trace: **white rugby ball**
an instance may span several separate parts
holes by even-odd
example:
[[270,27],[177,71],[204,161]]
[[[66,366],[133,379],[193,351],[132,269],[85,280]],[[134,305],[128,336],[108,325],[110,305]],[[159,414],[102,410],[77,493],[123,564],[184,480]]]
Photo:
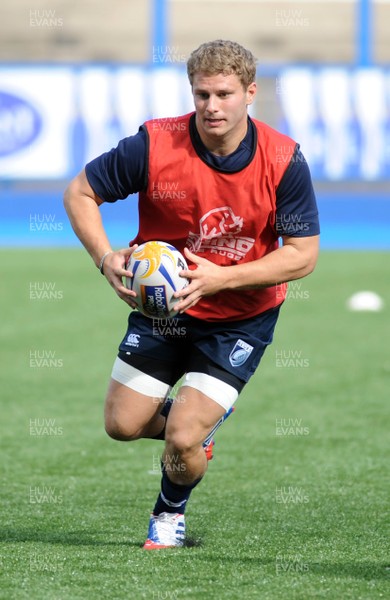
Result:
[[126,287],[138,293],[135,300],[141,313],[148,317],[160,319],[172,318],[178,313],[173,307],[178,303],[178,299],[173,297],[174,292],[181,290],[188,285],[189,281],[185,278],[179,276],[180,271],[188,268],[185,258],[173,245],[160,241],[149,241],[139,246],[132,254],[127,264],[127,269],[133,273],[133,278],[126,278]]

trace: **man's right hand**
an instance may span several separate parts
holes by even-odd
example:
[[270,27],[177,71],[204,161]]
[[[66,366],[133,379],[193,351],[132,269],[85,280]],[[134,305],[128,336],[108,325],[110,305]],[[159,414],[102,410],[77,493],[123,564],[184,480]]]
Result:
[[110,252],[105,258],[102,271],[104,275],[119,297],[133,308],[138,307],[134,299],[138,295],[133,291],[128,289],[124,284],[123,278],[132,277],[133,273],[130,271],[126,270],[126,266],[133,251],[137,249],[138,245],[116,251]]

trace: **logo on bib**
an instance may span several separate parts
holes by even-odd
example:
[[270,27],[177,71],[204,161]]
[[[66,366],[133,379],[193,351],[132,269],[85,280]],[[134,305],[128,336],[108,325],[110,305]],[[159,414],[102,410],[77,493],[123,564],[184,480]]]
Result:
[[230,364],[234,367],[238,367],[243,365],[250,355],[254,347],[240,339],[236,343],[234,347],[229,356]]
[[228,206],[222,207],[214,208],[202,216],[199,222],[199,233],[189,232],[189,236],[187,240],[187,245],[192,252],[197,253],[209,253],[227,257],[228,259],[237,261],[242,260],[254,245],[255,239],[240,234],[244,226],[244,219],[234,213],[232,208]]

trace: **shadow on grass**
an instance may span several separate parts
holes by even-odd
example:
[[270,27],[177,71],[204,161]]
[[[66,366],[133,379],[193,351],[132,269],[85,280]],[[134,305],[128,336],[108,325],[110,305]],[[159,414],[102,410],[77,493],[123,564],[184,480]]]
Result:
[[22,530],[18,531],[12,530],[0,530],[0,542],[8,543],[29,542],[34,542],[75,546],[127,546],[142,547],[141,542],[132,540],[125,540],[121,541],[115,540],[105,540],[99,539],[105,534],[99,533],[95,537],[93,533],[87,534],[85,530],[61,533],[57,532],[42,532],[30,530]]
[[366,580],[371,580],[375,579],[379,580],[384,579],[390,580],[390,567],[389,563],[372,562],[368,561],[364,562],[354,562],[340,562],[332,563],[328,562],[314,563],[308,563],[308,573],[319,575],[336,576],[342,578],[350,578]]
[[203,546],[203,543],[201,539],[200,538],[188,537],[188,535],[185,539],[184,546],[185,548],[189,548],[198,547],[198,548]]
[[[106,546],[142,548],[144,542],[129,539],[123,540],[103,540],[98,538],[105,534],[100,533],[96,534],[77,531],[61,533],[55,532],[42,532],[31,530],[23,530],[17,531],[8,529],[0,530],[0,542],[9,543],[20,543],[33,542],[74,546],[87,546],[102,547]],[[313,575],[328,576],[342,578],[351,578],[365,580],[390,580],[390,563],[384,563],[368,561],[349,562],[310,562],[301,557],[302,562],[305,566],[305,573],[299,573],[288,570],[277,575],[275,571],[275,576],[282,577],[289,577],[294,576],[303,577]],[[226,564],[233,563],[237,565],[241,563],[266,566],[275,569],[275,557],[268,558],[264,557],[244,556],[220,554],[218,549],[209,549],[204,553],[196,553],[196,561],[205,561],[209,564],[222,562]],[[203,540],[199,537],[187,537],[183,549],[194,548],[203,548]]]
[[287,569],[276,574],[276,562],[275,557],[269,558],[262,557],[257,558],[253,556],[242,557],[221,555],[213,551],[208,551],[204,556],[201,554],[197,555],[197,560],[204,561],[208,563],[216,562],[233,563],[237,566],[240,562],[245,564],[249,563],[271,567],[277,577],[303,577],[313,575],[334,577],[342,579],[346,579],[350,578],[364,580],[390,580],[390,562],[385,563],[369,561],[326,562],[310,562],[301,557],[301,562],[296,569]]
[[[5,543],[32,542],[76,546],[119,546],[129,546],[142,548],[144,541],[125,540],[121,541],[117,540],[102,540],[101,537],[105,534],[99,533],[94,535],[93,533],[86,533],[86,531],[60,532],[44,532],[29,530],[22,530],[18,531],[7,529],[9,530],[0,530],[0,541]],[[184,546],[186,548],[201,547],[202,543],[201,538],[187,537]]]

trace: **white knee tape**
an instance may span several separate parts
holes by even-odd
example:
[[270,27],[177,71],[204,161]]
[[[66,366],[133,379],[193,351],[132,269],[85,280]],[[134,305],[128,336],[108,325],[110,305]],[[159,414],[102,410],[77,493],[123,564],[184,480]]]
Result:
[[167,384],[157,379],[142,372],[136,368],[128,364],[117,357],[114,363],[111,377],[115,380],[129,388],[144,395],[157,398],[164,398],[169,394],[171,387]]
[[182,383],[183,386],[188,386],[198,390],[222,406],[226,411],[230,409],[238,397],[238,391],[232,386],[212,376],[198,372],[190,372],[185,375],[184,381]]

